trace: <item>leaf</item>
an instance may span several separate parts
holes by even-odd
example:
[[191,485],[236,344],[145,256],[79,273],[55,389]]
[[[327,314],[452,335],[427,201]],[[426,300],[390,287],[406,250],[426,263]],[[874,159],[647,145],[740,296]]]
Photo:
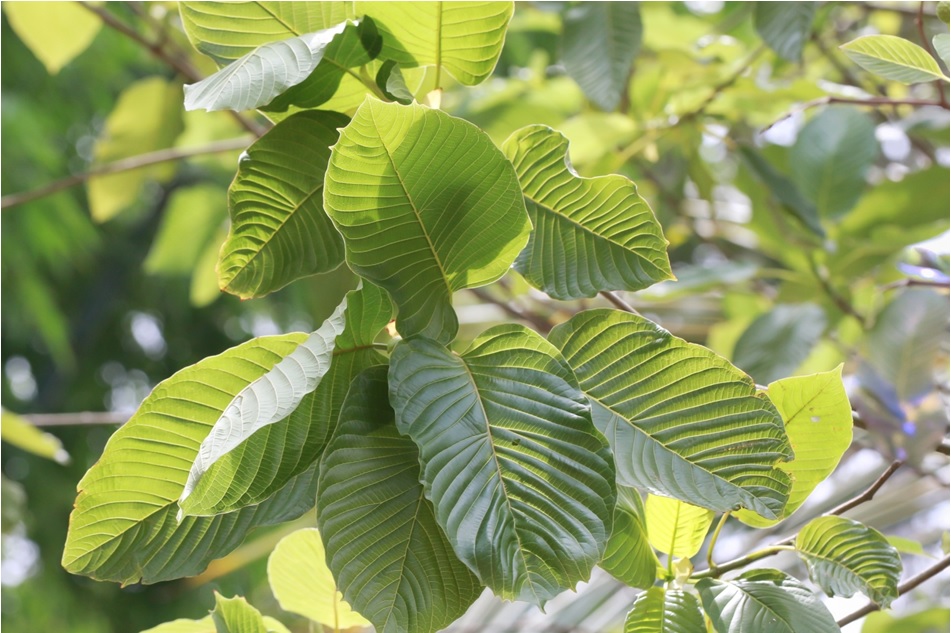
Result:
[[250,529],[294,519],[312,506],[316,487],[315,467],[301,474],[263,503],[235,512],[212,517],[188,517],[179,523],[176,519],[177,502],[202,440],[235,395],[291,352],[305,337],[302,333],[255,339],[184,369],[157,385],[132,418],[111,437],[100,460],[84,475],[70,520],[62,566],[72,573],[128,584],[140,582],[147,584],[201,573],[209,561],[236,548]]
[[514,2],[455,2],[447,3],[355,2],[357,14],[371,16],[384,40],[380,58],[397,62],[403,68],[434,66],[445,69],[463,85],[474,86],[488,78],[495,66],[501,52],[507,27],[514,10]]
[[861,633],[940,633],[951,628],[951,611],[946,607],[924,609],[910,614],[897,617],[887,612],[878,611],[870,613],[865,619]]
[[819,220],[819,213],[814,203],[807,199],[794,183],[782,174],[759,153],[749,147],[740,147],[740,154],[757,178],[763,182],[772,194],[782,204],[784,209],[793,215],[801,224],[820,237],[825,237],[825,232]]
[[[140,633],[217,633],[216,625],[211,615],[199,620],[179,619],[164,623]],[[263,616],[263,622],[268,633],[290,633],[288,629],[278,621],[273,618],[267,616]]]
[[534,227],[527,246],[515,262],[515,268],[534,286],[544,291],[554,298],[563,300],[592,297],[602,290],[640,290],[658,281],[673,278],[666,251],[667,242],[653,213],[629,179],[614,175],[588,179],[579,177],[570,166],[568,159],[568,140],[560,133],[545,126],[533,125],[517,131],[503,144],[502,149],[513,164],[525,196],[530,219]]
[[860,591],[883,608],[887,608],[893,600],[899,596],[898,587],[902,570],[902,563],[897,550],[877,531],[854,520],[837,516],[825,516],[810,521],[797,535],[795,545],[797,552],[808,566],[810,579],[818,585],[830,596],[850,597]]
[[811,2],[767,2],[759,1],[754,4],[754,25],[757,32],[766,44],[781,57],[790,61],[797,62],[801,59],[804,46],[809,38],[817,5]]
[[266,627],[259,611],[246,602],[243,597],[225,598],[216,592],[215,595],[216,605],[211,614],[217,633],[267,633]]
[[394,413],[388,402],[387,367],[374,367],[363,372],[355,381],[341,412],[339,425],[323,459],[319,481],[318,521],[326,542],[328,563],[348,601],[372,622],[377,632],[408,631],[431,633],[446,627],[463,614],[483,590],[477,579],[457,557],[436,518],[432,503],[426,497],[420,479],[419,451],[410,439],[400,435],[395,424]]
[[821,217],[836,219],[852,209],[866,188],[866,174],[878,155],[878,142],[875,136],[875,123],[865,114],[851,107],[831,107],[824,110],[802,128],[790,153],[791,176],[799,189],[814,203]]
[[912,539],[891,535],[886,537],[887,542],[901,554],[909,554],[913,555],[926,556],[931,557],[924,550],[923,543]]
[[98,16],[74,2],[39,3],[4,3],[3,10],[12,29],[28,48],[42,63],[49,74],[54,75],[76,57],[89,47],[101,27],[101,21]]
[[321,455],[335,428],[339,411],[352,379],[365,368],[385,362],[385,358],[372,347],[374,338],[391,318],[392,308],[381,289],[366,283],[361,289],[351,291],[329,319],[302,344],[266,373],[243,389],[225,410],[204,442],[194,462],[179,503],[184,515],[213,515],[252,505],[266,498],[291,478],[308,469]]
[[649,541],[656,550],[675,558],[690,558],[699,552],[714,517],[715,512],[668,497],[648,495],[645,506],[645,519]]
[[731,581],[704,579],[696,584],[704,609],[717,633],[840,633],[840,629],[826,607],[805,585],[777,570],[762,569],[744,573],[738,579]]
[[283,610],[301,615],[319,624],[338,629],[369,626],[369,622],[358,613],[344,600],[327,565],[324,547],[319,530],[310,528],[295,531],[280,541],[268,559],[267,573],[272,592]]
[[746,372],[760,383],[767,383],[789,376],[804,361],[825,330],[826,322],[825,312],[817,305],[811,303],[778,305],[768,312],[758,317],[741,335],[734,348],[733,359],[735,365]]
[[944,63],[946,68],[951,67],[951,36],[947,33],[941,33],[933,37],[932,42],[935,51]]
[[54,461],[60,464],[66,464],[70,463],[70,457],[57,437],[53,435],[42,431],[25,419],[18,415],[4,409],[0,413],[0,437],[4,441],[25,451]]
[[474,125],[420,105],[385,104],[370,98],[361,105],[333,148],[324,187],[324,207],[344,238],[347,262],[354,272],[386,289],[398,310],[397,329],[404,338],[421,335],[445,344],[452,340],[459,326],[451,302],[452,291],[487,284],[501,277],[527,242],[530,225],[514,169],[488,137]]
[[400,341],[390,358],[390,397],[400,432],[409,435],[420,449],[422,482],[457,556],[473,570],[482,582],[502,598],[524,600],[540,605],[589,576],[592,568],[602,557],[609,534],[615,498],[614,474],[608,447],[589,420],[590,411],[569,368],[555,348],[537,334],[519,325],[504,325],[484,331],[461,357],[425,338]]
[[675,589],[665,589],[661,587],[653,587],[639,595],[627,616],[624,627],[624,633],[703,633],[707,631],[697,598],[691,594]]
[[906,84],[912,84],[933,81],[937,79],[949,80],[941,71],[936,61],[925,49],[910,41],[900,37],[888,35],[866,35],[853,40],[838,47],[854,62],[865,69],[883,77]]
[[600,566],[616,578],[632,587],[639,588],[649,588],[657,578],[658,560],[647,538],[647,529],[645,525],[643,501],[636,489],[618,484],[617,489],[618,494],[614,514],[613,528]]
[[[202,254],[222,225],[226,216],[223,188],[217,185],[206,184],[174,189],[162,214],[161,224],[143,265],[146,272],[159,275],[188,277],[192,275]],[[215,244],[216,251],[220,244]]]
[[386,96],[390,99],[405,105],[414,101],[414,97],[412,93],[408,88],[399,66],[395,61],[387,60],[380,68],[376,76],[376,83]]
[[561,57],[568,74],[577,82],[588,98],[604,111],[617,110],[627,92],[627,88],[633,62],[640,49],[643,33],[639,3],[615,2],[593,2],[580,4],[567,9],[563,15],[563,28]]
[[[815,488],[831,474],[852,442],[852,409],[842,381],[842,365],[833,370],[808,376],[787,378],[771,383],[768,388],[767,394],[782,416],[795,457],[792,461],[779,464],[779,468],[790,475],[792,482],[789,498],[781,517],[788,517],[802,505]],[[754,527],[765,527],[774,523],[743,509],[734,515],[741,521]]]
[[582,312],[553,329],[548,339],[562,351],[592,406],[593,422],[612,444],[619,482],[721,512],[747,507],[766,517],[777,517],[786,503],[790,485],[788,476],[774,466],[778,461],[791,459],[792,453],[778,412],[764,396],[757,395],[751,379],[706,348],[683,341],[641,316],[599,308]]
[[343,263],[343,241],[323,209],[323,185],[331,145],[337,141],[340,128],[347,124],[349,118],[334,112],[313,111],[300,113],[280,122],[246,150],[239,163],[237,174],[229,190],[229,204],[232,221],[228,237],[221,249],[218,275],[220,288],[243,298],[261,297],[301,277],[331,270]]

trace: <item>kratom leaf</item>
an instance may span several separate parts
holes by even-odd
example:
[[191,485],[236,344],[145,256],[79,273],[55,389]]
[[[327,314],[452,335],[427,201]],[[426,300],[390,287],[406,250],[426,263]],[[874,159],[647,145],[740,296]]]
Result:
[[[218,185],[204,184],[190,187],[177,188],[171,194],[162,215],[161,224],[142,267],[151,274],[188,277],[192,275],[202,254],[224,223],[227,215],[224,188]],[[220,247],[219,242],[214,245],[216,249]]]
[[622,485],[617,485],[617,503],[614,510],[614,519],[611,534],[600,566],[616,578],[632,587],[644,589],[650,587],[656,579],[659,563],[648,540],[644,517],[645,511],[640,495],[634,488]]
[[754,10],[754,27],[765,43],[782,58],[795,62],[801,59],[803,47],[809,38],[817,6],[814,2],[771,2],[757,1]]
[[243,298],[260,297],[276,290],[301,277],[331,270],[343,262],[343,241],[323,209],[323,183],[331,147],[339,136],[338,128],[345,126],[349,118],[334,112],[309,111],[297,114],[281,122],[247,149],[239,163],[237,174],[229,190],[229,204],[232,221],[228,238],[221,250],[218,271],[220,288]]
[[53,435],[42,431],[25,419],[18,415],[4,409],[0,413],[0,439],[27,452],[55,461],[61,464],[66,464],[70,463],[70,457],[57,437]]
[[211,616],[217,633],[268,633],[262,616],[260,612],[249,604],[243,597],[226,598],[216,592],[215,596],[216,604]]
[[935,51],[944,63],[946,68],[951,67],[951,36],[947,33],[942,33],[934,36],[932,43]]
[[714,517],[714,512],[676,499],[654,495],[648,495],[645,505],[645,521],[650,544],[659,551],[675,558],[690,558],[699,552]]
[[578,4],[567,9],[563,16],[562,60],[568,73],[578,84],[588,98],[603,110],[612,111],[617,109],[627,91],[633,61],[640,49],[643,31],[639,4],[632,2],[592,2]]
[[767,383],[789,376],[805,360],[825,330],[827,319],[822,308],[812,303],[776,305],[773,309],[754,320],[737,341],[733,353],[733,362],[759,383]]
[[589,576],[593,565],[601,560],[610,530],[615,501],[614,472],[608,447],[590,421],[590,411],[570,369],[556,349],[536,333],[516,324],[489,328],[460,356],[427,339],[401,340],[390,357],[390,398],[399,431],[410,436],[419,448],[422,467],[421,480],[457,556],[469,566],[485,585],[502,598],[525,600],[539,605]]
[[100,18],[75,2],[48,2],[43,4],[23,2],[24,3],[5,3],[2,8],[12,29],[34,55],[39,59],[50,74],[54,75],[89,46],[99,31],[102,23]]
[[561,350],[591,403],[594,423],[612,445],[619,482],[721,512],[747,507],[768,518],[780,516],[790,489],[789,477],[774,465],[793,456],[778,412],[764,396],[757,395],[751,379],[706,348],[685,342],[641,316],[600,308],[579,313],[553,330],[548,338]]
[[642,594],[635,600],[632,610],[628,613],[624,627],[624,633],[706,633],[706,628],[698,600],[694,595],[675,589],[665,589],[661,587],[652,587]]
[[268,559],[267,572],[271,590],[283,610],[301,615],[315,622],[338,630],[368,626],[369,622],[352,608],[343,598],[327,565],[325,551],[321,536],[317,529],[299,529],[280,541]]
[[378,86],[389,99],[393,100],[405,105],[410,103],[414,100],[414,96],[407,86],[399,66],[396,62],[389,60],[383,63],[376,76],[376,82]]
[[405,339],[419,334],[447,344],[455,335],[459,325],[450,300],[454,290],[487,284],[501,277],[527,242],[530,224],[514,169],[486,135],[470,123],[420,105],[385,104],[368,98],[342,133],[331,154],[324,189],[324,207],[344,237],[347,262],[356,273],[388,290],[398,311],[397,329]]
[[625,177],[614,175],[588,179],[579,177],[570,166],[568,159],[568,140],[560,133],[540,124],[517,130],[503,145],[503,150],[514,166],[520,182],[534,230],[525,249],[515,262],[515,268],[533,285],[555,298],[564,300],[592,297],[602,290],[639,290],[659,281],[673,278],[666,251],[667,242],[651,209],[637,193],[635,185]]
[[432,503],[426,497],[420,479],[419,452],[415,444],[396,429],[393,411],[388,402],[387,367],[370,368],[357,377],[341,412],[339,424],[321,464],[318,500],[318,522],[326,543],[328,563],[346,599],[372,622],[378,633],[405,631],[430,633],[444,628],[460,617],[482,592],[482,585],[456,556],[447,537],[437,523]]
[[818,210],[813,202],[808,199],[791,180],[781,173],[758,152],[748,147],[740,147],[740,155],[756,176],[770,191],[789,213],[793,215],[801,224],[820,237],[825,237],[825,232],[820,222]]
[[884,609],[899,595],[898,586],[902,571],[902,563],[898,552],[881,533],[852,519],[836,516],[826,516],[814,519],[804,526],[796,537],[795,546],[799,555],[806,563],[809,569],[810,579],[831,596],[850,597],[860,591]]
[[924,550],[923,544],[919,541],[907,538],[892,535],[886,537],[887,542],[901,554],[909,554],[913,555],[926,556],[931,557]]
[[912,84],[933,81],[937,79],[949,80],[941,71],[937,62],[925,49],[910,41],[900,37],[889,35],[866,35],[838,47],[855,63],[869,71],[888,79],[907,84]]
[[[217,633],[217,629],[214,621],[211,615],[199,620],[179,619],[165,623],[141,632],[142,633]],[[288,629],[278,621],[268,616],[262,617],[267,633],[291,633]]]

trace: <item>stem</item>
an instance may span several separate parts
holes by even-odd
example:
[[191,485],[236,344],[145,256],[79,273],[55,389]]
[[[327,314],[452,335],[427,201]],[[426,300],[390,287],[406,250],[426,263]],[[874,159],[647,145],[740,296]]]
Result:
[[36,427],[111,425],[122,425],[131,417],[131,413],[109,412],[78,412],[76,413],[42,414],[25,414],[20,415]]
[[544,317],[526,312],[508,302],[497,299],[488,292],[481,288],[468,288],[469,291],[484,302],[494,304],[511,316],[529,323],[535,327],[541,333],[546,334],[553,328],[552,324]]
[[380,88],[369,74],[366,65],[360,67],[359,76],[355,75],[374,95],[383,101],[391,101]]
[[810,266],[814,275],[822,288],[839,310],[845,314],[857,319],[864,329],[867,322],[866,318],[860,313],[856,309],[847,298],[841,295],[832,285],[828,275],[828,271],[820,267],[815,257],[809,257]]
[[904,463],[902,460],[895,460],[889,466],[864,492],[848,501],[825,513],[824,516],[840,515],[855,507],[872,499],[877,492],[884,484]]
[[720,534],[731,513],[729,512],[724,512],[714,531],[707,549],[707,562],[710,573],[715,573],[717,569],[716,565],[713,561],[713,557],[714,549]]
[[621,310],[630,313],[641,316],[637,310],[613,292],[611,291],[601,291],[600,294],[616,307]]
[[691,576],[691,581],[698,580],[705,578],[717,578],[726,573],[743,567],[758,560],[772,556],[784,551],[792,551],[796,549],[791,546],[778,544],[761,549],[739,558],[733,560],[718,566],[698,573]]
[[867,98],[855,98],[827,96],[808,101],[793,109],[761,130],[760,134],[764,133],[781,122],[797,114],[814,107],[832,104],[849,104],[872,107],[903,105],[924,106],[934,106],[949,109],[948,105],[943,99],[943,93],[940,101],[935,101],[926,99],[906,98],[873,97]]
[[879,291],[883,292],[897,288],[913,286],[924,286],[948,289],[949,287],[949,283],[936,280],[907,278],[886,284],[880,287]]

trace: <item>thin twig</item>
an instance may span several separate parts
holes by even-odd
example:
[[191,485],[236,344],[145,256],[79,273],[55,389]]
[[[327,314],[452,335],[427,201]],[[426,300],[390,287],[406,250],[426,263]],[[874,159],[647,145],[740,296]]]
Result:
[[621,298],[612,291],[601,291],[599,294],[605,298],[616,307],[621,310],[627,312],[640,316],[640,314],[636,309]]
[[540,316],[524,311],[510,303],[496,298],[482,288],[468,288],[470,292],[484,302],[494,304],[508,314],[516,318],[527,322],[533,325],[541,333],[546,334],[553,328],[552,324],[546,319]]
[[849,104],[861,106],[873,107],[903,105],[941,107],[949,110],[948,104],[941,101],[935,101],[927,99],[879,97],[859,98],[838,97],[829,95],[805,102],[794,108],[759,131],[761,135],[778,124],[795,115],[817,106],[835,104]]
[[[923,46],[932,57],[938,57],[931,43],[925,34],[924,25],[924,8],[925,2],[922,0],[919,5],[915,20],[919,36]],[[938,79],[933,82],[937,91],[938,97],[942,106],[948,110],[949,106],[944,94],[944,85],[942,80]]]
[[915,286],[924,286],[948,289],[950,284],[946,281],[911,278],[907,278],[886,284],[880,287],[879,291],[884,292],[888,290],[904,287]]
[[75,413],[45,414],[25,414],[21,416],[37,427],[83,426],[106,425],[121,425],[128,421],[132,414],[127,413],[112,412],[79,412]]
[[863,493],[849,500],[824,514],[823,516],[835,516],[840,515],[855,507],[872,499],[877,492],[884,484],[904,463],[902,460],[894,460],[889,466]]

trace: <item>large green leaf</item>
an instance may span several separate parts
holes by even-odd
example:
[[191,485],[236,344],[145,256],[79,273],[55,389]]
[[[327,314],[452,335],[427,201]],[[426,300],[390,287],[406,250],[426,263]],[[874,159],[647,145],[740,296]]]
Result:
[[824,332],[827,320],[824,311],[815,303],[778,305],[752,322],[740,337],[733,350],[733,362],[760,383],[767,383],[789,376],[807,357]]
[[627,616],[624,627],[624,633],[706,633],[706,628],[698,600],[694,595],[675,589],[665,589],[661,587],[652,587],[638,597]]
[[830,596],[850,597],[860,591],[883,608],[887,608],[898,595],[898,586],[902,570],[902,563],[898,552],[881,533],[852,519],[836,516],[827,516],[814,519],[801,529],[795,540],[796,551],[809,567],[810,578]]
[[729,363],[706,348],[685,342],[641,316],[600,308],[579,313],[553,330],[549,339],[566,356],[593,408],[593,420],[612,445],[619,482],[722,512],[747,507],[768,518],[778,517],[786,503],[790,485],[789,477],[774,465],[793,456],[779,414],[765,396],[757,395],[752,381]]
[[297,530],[281,540],[269,557],[267,570],[270,587],[282,609],[306,617],[315,622],[337,630],[366,626],[370,623],[344,600],[327,565],[325,550],[320,533],[315,528]]
[[62,443],[56,436],[42,431],[25,419],[18,415],[4,409],[0,413],[0,439],[27,452],[55,461],[61,464],[66,464],[70,462],[70,456],[63,447]]
[[617,503],[614,510],[614,519],[611,534],[600,566],[616,578],[632,587],[648,589],[656,580],[659,563],[648,540],[644,517],[645,512],[642,499],[636,489],[622,485],[617,485]]
[[276,290],[301,277],[331,270],[343,262],[343,241],[323,209],[323,185],[330,149],[339,136],[338,128],[347,125],[348,117],[334,112],[301,112],[281,122],[247,149],[238,166],[238,172],[229,190],[229,204],[232,220],[229,237],[221,249],[218,275],[221,288],[243,298],[259,297]]
[[226,598],[216,592],[215,597],[216,603],[215,608],[211,613],[211,617],[216,633],[268,633],[268,629],[260,612],[252,606],[242,597]]
[[530,224],[513,166],[482,131],[469,123],[421,105],[385,104],[370,98],[361,105],[333,148],[324,188],[325,209],[343,235],[348,263],[355,272],[387,289],[398,310],[397,330],[406,338],[420,334],[446,344],[457,334],[458,322],[451,303],[452,292],[462,288],[485,285],[501,277],[527,242]]
[[427,339],[404,340],[393,350],[390,372],[390,397],[400,431],[410,436],[420,449],[423,484],[456,553],[483,582],[502,598],[526,600],[541,605],[555,595],[589,577],[593,565],[601,559],[610,530],[615,499],[614,472],[608,447],[590,421],[590,410],[571,371],[556,349],[534,332],[516,324],[492,328],[478,337],[461,357]]
[[840,46],[841,50],[856,63],[866,69],[885,78],[909,84],[933,81],[937,79],[949,80],[941,70],[937,62],[924,48],[904,38],[890,35],[865,35]]
[[714,517],[714,512],[673,498],[654,495],[648,495],[645,505],[645,522],[650,543],[657,550],[675,558],[690,558],[699,552]]
[[3,3],[2,8],[11,28],[35,56],[39,59],[50,74],[55,74],[90,45],[102,25],[100,18],[76,2],[35,3],[23,2]]
[[781,57],[791,61],[800,61],[804,45],[808,41],[817,4],[812,2],[773,2],[757,1],[754,10],[754,27],[767,45]]
[[515,261],[515,267],[533,285],[555,298],[564,300],[591,297],[603,290],[639,290],[659,281],[673,278],[666,251],[667,242],[650,207],[637,193],[635,185],[625,177],[614,175],[588,179],[579,177],[570,166],[568,159],[568,141],[561,133],[541,125],[532,125],[516,132],[503,144],[503,151],[515,166],[534,228],[526,248]]
[[431,633],[445,627],[462,615],[483,590],[477,579],[456,556],[446,536],[436,520],[435,511],[420,482],[419,452],[414,443],[397,430],[393,411],[388,402],[387,367],[373,367],[357,377],[342,410],[339,425],[321,463],[318,500],[318,521],[326,543],[328,563],[346,599],[372,622],[378,633],[405,631]]
[[293,351],[306,337],[301,333],[255,339],[182,370],[156,386],[133,417],[109,439],[102,457],[78,483],[79,492],[71,518],[62,564],[70,572],[126,584],[138,582],[151,583],[197,574],[212,560],[234,549],[252,527],[282,522],[298,516],[312,506],[316,485],[316,467],[302,473],[263,503],[234,512],[213,517],[187,517],[180,522],[176,520],[177,502],[200,444],[235,395]]
[[829,611],[810,589],[795,579],[777,570],[762,569],[746,572],[734,581],[703,579],[696,584],[705,611],[717,633],[840,633],[840,629]]

